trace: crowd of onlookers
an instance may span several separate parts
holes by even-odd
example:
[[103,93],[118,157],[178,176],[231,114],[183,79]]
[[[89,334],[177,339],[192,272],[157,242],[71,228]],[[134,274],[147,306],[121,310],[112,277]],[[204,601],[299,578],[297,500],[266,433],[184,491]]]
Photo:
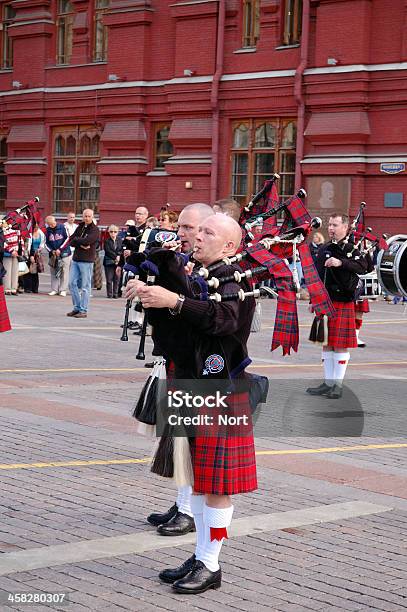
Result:
[[[122,225],[112,224],[105,229],[98,230],[92,210],[85,210],[81,222],[77,219],[74,212],[68,212],[66,220],[59,219],[52,215],[46,216],[44,228],[35,225],[30,238],[23,240],[18,230],[3,226],[4,246],[3,263],[6,273],[3,280],[5,295],[16,295],[20,293],[38,293],[41,275],[48,268],[51,278],[49,296],[67,296],[68,290],[71,294],[74,308],[69,316],[86,316],[91,289],[101,290],[103,285],[103,269],[106,285],[106,294],[108,298],[117,299],[121,294],[121,282],[126,259],[139,245],[141,236],[146,228],[177,231],[178,213],[163,206],[158,216],[150,216],[148,209],[144,206],[138,206],[136,210],[134,219],[129,219]],[[235,200],[225,199],[217,202],[214,206],[217,212],[222,212],[239,220],[240,208]],[[310,242],[311,254],[315,261],[319,249],[325,242],[323,234],[315,231]],[[301,287],[301,297],[308,298],[304,282],[300,262],[291,262],[290,267],[296,266]],[[398,299],[391,296],[383,296],[396,304]]]
[[[86,312],[91,289],[102,289],[104,275],[106,283],[106,294],[108,298],[118,298],[121,292],[120,287],[123,267],[126,259],[138,243],[140,236],[146,228],[177,231],[178,213],[163,207],[158,216],[150,216],[147,207],[141,206],[136,208],[135,219],[128,219],[124,225],[111,225],[105,229],[98,229],[92,210],[85,210],[81,220],[77,219],[74,212],[69,212],[65,221],[51,215],[47,216],[43,227],[34,225],[31,237],[23,239],[20,231],[0,222],[0,229],[4,237],[3,263],[4,267],[4,291],[6,295],[14,296],[20,293],[39,294],[41,274],[48,269],[50,274],[50,290],[47,295],[66,297],[69,291],[72,297],[74,309],[70,315],[77,316]],[[84,305],[79,299],[85,291],[89,293]]]

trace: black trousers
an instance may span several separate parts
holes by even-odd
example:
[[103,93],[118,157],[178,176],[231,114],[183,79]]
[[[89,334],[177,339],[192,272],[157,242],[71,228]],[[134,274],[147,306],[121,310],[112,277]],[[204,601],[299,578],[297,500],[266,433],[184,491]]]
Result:
[[107,297],[118,297],[118,291],[120,278],[116,275],[116,271],[117,265],[112,265],[110,266],[104,266],[105,273],[106,279],[106,285]]

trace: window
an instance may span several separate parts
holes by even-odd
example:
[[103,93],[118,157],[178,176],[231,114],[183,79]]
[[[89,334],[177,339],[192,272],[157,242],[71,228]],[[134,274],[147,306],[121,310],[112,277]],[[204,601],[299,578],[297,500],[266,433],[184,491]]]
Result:
[[154,152],[154,169],[164,169],[165,167],[164,162],[168,160],[173,154],[173,147],[171,143],[168,139],[171,125],[169,123],[165,124],[160,124],[156,125],[155,129]]
[[242,47],[255,47],[259,37],[260,4],[260,0],[243,0],[243,36]]
[[72,30],[74,15],[73,7],[69,0],[58,0],[57,9],[58,7],[57,22],[57,64],[69,64],[72,52]]
[[13,46],[12,39],[9,37],[8,32],[9,27],[13,20],[16,14],[15,10],[12,8],[11,4],[7,4],[3,6],[2,23],[2,39],[1,62],[1,68],[5,69],[12,68],[13,64]]
[[7,141],[6,137],[1,137],[0,140],[0,210],[5,211],[5,202],[7,195],[7,176],[5,170],[5,165],[4,165],[7,160]]
[[280,173],[279,190],[282,199],[285,199],[294,193],[295,184],[295,160],[296,125],[294,120],[288,119],[274,119],[270,120],[245,120],[234,123],[232,128],[231,171],[232,184],[231,193],[232,197],[242,204],[246,204],[249,197],[260,190],[265,180],[275,172]]
[[106,61],[107,57],[107,27],[103,25],[103,16],[109,8],[109,0],[95,0],[94,27],[93,61],[98,62]]
[[294,45],[300,42],[302,22],[302,0],[286,0],[284,7],[284,18],[283,41],[283,45]]
[[83,127],[56,130],[54,137],[53,178],[53,205],[55,213],[66,213],[72,210],[79,214],[86,208],[90,208],[97,212],[99,197],[99,177],[97,173],[96,165],[100,158],[99,147],[100,136],[94,129]]

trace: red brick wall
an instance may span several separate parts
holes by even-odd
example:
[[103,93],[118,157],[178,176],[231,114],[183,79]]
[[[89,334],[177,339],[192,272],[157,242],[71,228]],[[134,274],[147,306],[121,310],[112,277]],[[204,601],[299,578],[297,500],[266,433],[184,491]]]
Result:
[[[0,93],[9,92],[13,95],[1,96],[1,129],[7,133],[13,126],[40,124],[46,127],[47,143],[31,143],[29,131],[25,145],[9,146],[9,158],[29,157],[47,160],[47,165],[19,164],[8,165],[8,206],[12,207],[36,194],[40,195],[46,212],[51,212],[52,148],[49,138],[53,126],[93,124],[102,132],[106,122],[141,121],[146,131],[146,141],[136,143],[110,142],[103,149],[103,155],[146,159],[147,163],[100,165],[101,192],[100,211],[102,223],[119,222],[132,215],[137,204],[146,204],[155,212],[168,201],[178,208],[193,201],[210,201],[211,165],[192,163],[188,156],[199,154],[211,158],[211,141],[207,134],[202,141],[182,133],[174,145],[174,155],[184,157],[184,164],[168,164],[165,174],[148,176],[153,168],[152,132],[155,122],[182,119],[212,120],[214,108],[211,99],[212,83],[195,77],[211,77],[215,71],[218,25],[218,2],[183,3],[179,2],[126,0],[127,12],[117,10],[120,0],[111,0],[111,11],[106,18],[109,29],[108,62],[96,65],[86,56],[80,66],[55,67],[55,27],[51,24],[21,25],[13,30],[15,63],[12,71],[0,71]],[[395,63],[407,61],[407,8],[404,0],[311,0],[310,41],[306,68],[328,68],[327,59],[333,57],[340,63],[328,73],[305,74],[302,90],[305,103],[305,128],[315,113],[348,112],[367,114],[370,133],[366,136],[339,133],[324,139],[310,137],[305,140],[304,156],[357,156],[374,155],[380,158],[407,155],[407,82],[405,70],[341,72],[347,65]],[[294,92],[294,73],[300,61],[300,47],[281,48],[281,3],[273,0],[261,0],[260,37],[255,52],[242,52],[241,4],[240,0],[226,0],[226,8],[222,73],[226,75],[283,70],[292,71],[286,76],[221,81],[219,91],[219,153],[217,197],[228,196],[230,188],[230,123],[237,118],[296,117],[298,107]],[[385,191],[406,191],[406,173],[390,176],[381,173],[379,163],[351,162],[316,163],[303,165],[303,185],[310,176],[345,175],[352,176],[351,199],[353,209],[362,198],[367,201],[369,214],[380,223],[397,229],[397,219],[406,222],[407,202],[402,209],[384,210],[383,199]],[[74,57],[80,57],[91,45],[91,32],[85,28],[74,36]],[[56,87],[88,86],[84,91],[55,91]],[[44,0],[40,17],[46,21],[53,19]],[[26,6],[18,19],[30,20],[30,11],[41,10]],[[12,81],[20,81],[24,87],[21,93],[12,88]],[[132,81],[154,82],[155,86],[133,86]],[[108,82],[109,74],[116,74],[120,83]],[[192,79],[184,78],[186,68],[193,71]],[[24,92],[24,88],[41,88],[36,92]],[[192,190],[185,187],[186,182],[192,182]]]

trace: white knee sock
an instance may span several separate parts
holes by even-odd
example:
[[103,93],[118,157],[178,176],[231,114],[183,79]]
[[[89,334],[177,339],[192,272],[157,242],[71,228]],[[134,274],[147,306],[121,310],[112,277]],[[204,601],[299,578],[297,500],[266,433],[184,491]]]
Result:
[[195,554],[198,559],[203,552],[205,537],[205,527],[204,525],[203,514],[205,502],[205,495],[191,495],[190,505],[193,515],[196,528],[196,547]]
[[184,486],[178,487],[178,494],[176,502],[179,512],[186,514],[192,517],[193,515],[190,504],[190,500],[192,493],[192,487],[188,485]]
[[346,372],[346,370],[350,357],[350,353],[348,352],[341,353],[337,352],[333,352],[334,358],[334,381],[337,386],[342,386],[344,377]]
[[325,383],[330,386],[333,386],[334,382],[334,351],[322,351],[322,358],[324,370]]
[[[233,505],[224,509],[210,507],[205,504],[204,509],[203,518],[205,530],[205,536],[204,547],[197,557],[197,559],[201,560],[208,569],[213,572],[219,570],[219,565],[218,560],[224,537],[227,537],[227,531],[226,535],[220,534],[216,534],[213,530],[224,528],[225,532],[231,522],[234,508]],[[211,540],[211,537],[215,538],[220,536],[220,540],[216,539]]]

